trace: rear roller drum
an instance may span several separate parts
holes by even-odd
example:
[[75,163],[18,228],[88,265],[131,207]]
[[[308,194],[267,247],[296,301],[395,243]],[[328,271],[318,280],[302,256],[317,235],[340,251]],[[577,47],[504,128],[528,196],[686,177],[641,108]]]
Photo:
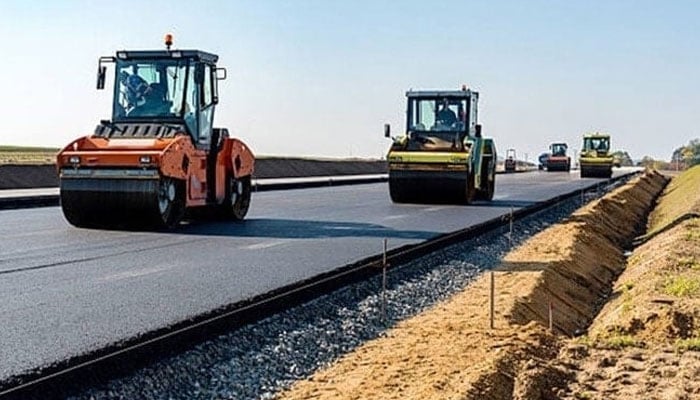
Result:
[[157,193],[157,208],[158,214],[155,220],[156,226],[170,229],[178,225],[185,213],[185,193],[184,183],[178,180],[170,178],[164,178],[160,181]]
[[226,185],[226,195],[224,201],[220,207],[220,214],[223,219],[228,219],[238,221],[240,221],[244,219],[249,209],[251,198],[251,178],[248,176],[239,179],[232,177],[227,180]]

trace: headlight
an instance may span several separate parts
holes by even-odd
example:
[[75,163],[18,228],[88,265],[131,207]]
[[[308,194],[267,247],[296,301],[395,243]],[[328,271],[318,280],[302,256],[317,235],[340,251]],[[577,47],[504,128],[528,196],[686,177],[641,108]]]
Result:
[[78,156],[70,156],[69,158],[69,162],[72,164],[79,164],[80,162],[80,157]]
[[151,157],[149,156],[140,156],[139,158],[139,162],[142,164],[150,164],[151,162]]

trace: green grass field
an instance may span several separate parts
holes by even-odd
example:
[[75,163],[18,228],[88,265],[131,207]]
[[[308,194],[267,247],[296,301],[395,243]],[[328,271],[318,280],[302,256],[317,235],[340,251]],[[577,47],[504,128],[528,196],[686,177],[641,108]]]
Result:
[[56,154],[59,150],[58,148],[42,147],[5,146],[0,145],[0,165],[13,164],[54,164]]

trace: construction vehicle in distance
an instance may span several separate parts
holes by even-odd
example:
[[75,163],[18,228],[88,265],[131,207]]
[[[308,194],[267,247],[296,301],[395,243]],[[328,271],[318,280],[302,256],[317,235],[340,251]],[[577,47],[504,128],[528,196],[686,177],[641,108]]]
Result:
[[613,166],[616,168],[620,168],[622,164],[622,157],[620,153],[618,151],[617,153],[613,153]]
[[504,161],[504,169],[506,173],[511,173],[516,171],[516,166],[517,162],[516,157],[516,153],[515,149],[508,149],[506,152],[506,157]]
[[592,133],[583,136],[583,144],[579,159],[580,173],[580,177],[603,177],[607,178],[612,177],[613,157],[610,151],[610,135],[602,133]]
[[538,160],[538,170],[543,170],[545,169],[547,164],[547,160],[550,154],[548,153],[543,153],[539,155]]
[[218,101],[217,82],[226,77],[226,69],[217,67],[218,55],[196,50],[171,50],[172,36],[166,35],[167,50],[117,51],[115,56],[101,57],[98,63],[97,90],[105,87],[107,63],[115,64],[112,119],[99,122],[93,134],[73,141],[57,154],[57,165],[60,181],[60,202],[65,218],[73,225],[80,227],[110,227],[128,225],[173,229],[187,213],[193,215],[208,214],[220,219],[242,220],[249,209],[254,156],[249,147],[239,140],[231,137],[225,128],[213,128],[214,111]]
[[[389,190],[391,199],[398,203],[412,202],[425,203],[453,203],[468,204],[475,200],[492,200],[495,188],[496,149],[492,139],[482,137],[481,126],[477,122],[478,93],[462,86],[462,90],[446,91],[407,91],[407,113],[406,134],[392,138],[393,142],[387,155],[389,174]],[[385,124],[385,137],[391,137],[390,126]]]
[[571,167],[571,160],[567,153],[568,147],[566,143],[552,143],[550,146],[550,153],[547,159],[546,164],[547,171],[570,171]]

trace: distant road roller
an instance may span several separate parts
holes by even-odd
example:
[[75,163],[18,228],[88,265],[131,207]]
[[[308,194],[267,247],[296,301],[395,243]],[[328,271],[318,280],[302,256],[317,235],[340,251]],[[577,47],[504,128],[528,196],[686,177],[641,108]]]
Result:
[[[393,138],[393,142],[387,155],[389,174],[389,190],[391,199],[398,203],[451,203],[468,204],[475,200],[492,200],[495,188],[496,148],[492,139],[482,137],[481,126],[477,122],[478,93],[462,87],[462,90],[446,91],[407,91],[407,114],[406,133]],[[385,127],[385,137],[391,137],[391,129],[388,123]]]
[[552,143],[550,146],[550,153],[546,161],[546,165],[547,171],[570,171],[571,167],[571,158],[567,155],[568,145],[565,143]]
[[65,218],[73,225],[80,227],[103,227],[131,225],[173,229],[187,214],[213,216],[221,219],[242,220],[248,211],[251,198],[251,178],[254,166],[254,155],[245,143],[230,136],[226,128],[214,128],[214,111],[219,101],[217,83],[226,77],[226,69],[217,67],[218,56],[200,50],[171,50],[172,36],[166,35],[167,50],[117,51],[115,56],[101,57],[98,62],[97,89],[105,89],[107,64],[114,64],[112,119],[100,121],[93,134],[73,141],[57,154],[57,167],[60,179],[60,202]]
[[515,149],[508,149],[506,152],[506,157],[504,161],[504,171],[507,173],[511,173],[516,172],[516,168],[517,162],[516,157],[516,153]]
[[583,140],[583,144],[579,160],[581,177],[603,177],[608,178],[612,177],[613,157],[610,150],[610,135],[602,133],[594,133],[584,135]]

